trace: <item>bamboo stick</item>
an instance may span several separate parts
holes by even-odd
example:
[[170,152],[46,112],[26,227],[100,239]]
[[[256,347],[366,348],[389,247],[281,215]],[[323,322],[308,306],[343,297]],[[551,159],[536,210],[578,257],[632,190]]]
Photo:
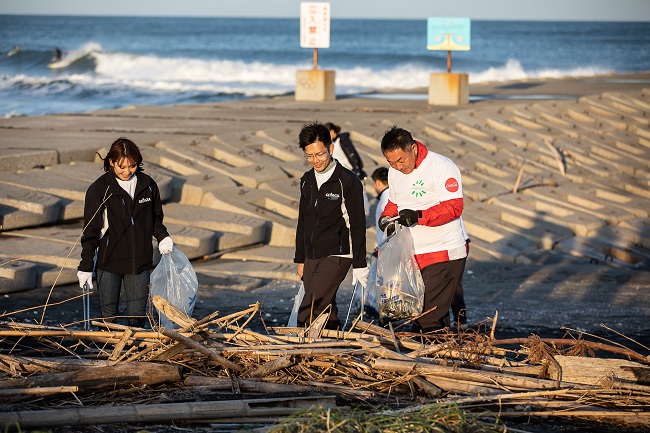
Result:
[[52,387],[23,388],[4,389],[0,389],[0,397],[9,398],[22,396],[29,395],[34,395],[41,396],[62,393],[77,392],[79,388],[76,386],[56,386]]
[[247,375],[250,377],[261,377],[268,376],[283,368],[287,368],[295,364],[291,356],[284,356],[268,362],[251,371]]
[[243,372],[243,367],[240,366],[225,358],[202,346],[196,342],[184,336],[175,332],[166,330],[163,328],[161,331],[164,335],[177,341],[182,342],[188,346],[210,357],[210,359],[216,362],[226,368],[239,372]]
[[145,423],[224,418],[246,416],[274,416],[289,415],[297,410],[320,404],[326,407],[334,407],[334,397],[322,396],[324,397],[301,397],[269,399],[220,401],[203,402],[156,404],[135,404],[122,406],[74,408],[0,413],[0,425],[19,424],[21,428],[91,425],[114,423]]

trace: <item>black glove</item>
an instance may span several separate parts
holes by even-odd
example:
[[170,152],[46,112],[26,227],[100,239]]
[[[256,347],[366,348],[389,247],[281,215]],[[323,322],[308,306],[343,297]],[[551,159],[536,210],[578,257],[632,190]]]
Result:
[[378,224],[379,228],[381,231],[385,231],[391,217],[387,216],[384,216],[380,218]]
[[418,211],[413,210],[409,209],[404,209],[399,211],[399,219],[398,221],[401,225],[409,227],[417,224],[418,220]]

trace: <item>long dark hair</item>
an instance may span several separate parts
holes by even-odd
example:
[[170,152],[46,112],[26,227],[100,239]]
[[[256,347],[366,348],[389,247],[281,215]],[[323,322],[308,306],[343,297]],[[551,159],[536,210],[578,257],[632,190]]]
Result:
[[104,171],[107,172],[111,171],[110,161],[116,163],[125,158],[135,163],[137,167],[136,169],[136,173],[143,172],[143,159],[140,151],[137,145],[129,139],[121,137],[113,142],[105,158],[102,158],[104,163]]

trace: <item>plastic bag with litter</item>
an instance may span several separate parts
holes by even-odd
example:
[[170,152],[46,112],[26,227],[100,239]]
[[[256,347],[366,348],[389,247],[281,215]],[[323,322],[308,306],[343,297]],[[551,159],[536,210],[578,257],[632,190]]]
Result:
[[417,316],[422,313],[424,304],[424,283],[414,255],[413,239],[409,228],[395,223],[396,227],[394,234],[384,240],[378,248],[376,285],[377,301],[379,316],[382,323],[406,319]]
[[[159,263],[152,272],[150,277],[151,289],[150,295],[152,300],[155,295],[161,296],[189,317],[191,317],[196,299],[198,287],[198,280],[195,272],[189,260],[181,251],[174,247],[171,253],[162,255]],[[159,326],[169,330],[174,329],[175,324],[161,312],[159,310],[153,319],[159,318]]]

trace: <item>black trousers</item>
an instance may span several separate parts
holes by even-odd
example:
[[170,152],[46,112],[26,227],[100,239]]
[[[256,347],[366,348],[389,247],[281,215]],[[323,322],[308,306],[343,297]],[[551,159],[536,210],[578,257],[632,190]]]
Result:
[[[467,324],[466,306],[464,298],[464,292],[462,280],[462,276],[464,273],[465,266],[463,266],[463,272],[461,275],[461,279],[459,283],[453,296],[451,306],[452,318],[456,323]],[[469,239],[468,241],[467,247],[468,251],[469,256]]]
[[453,298],[461,282],[462,276],[465,268],[466,258],[462,259],[433,264],[421,269],[421,272],[425,287],[424,308],[424,312],[434,307],[438,307],[431,312],[423,316],[416,321],[422,332],[428,332],[437,330],[450,326],[450,321],[449,312]]
[[337,329],[342,326],[338,317],[338,310],[336,299],[337,292],[341,283],[345,278],[352,264],[352,259],[332,256],[319,259],[306,259],[304,264],[303,273],[303,281],[305,289],[305,295],[299,309],[297,318],[298,326],[308,325],[329,305],[331,305],[331,313],[326,326],[329,329]]

